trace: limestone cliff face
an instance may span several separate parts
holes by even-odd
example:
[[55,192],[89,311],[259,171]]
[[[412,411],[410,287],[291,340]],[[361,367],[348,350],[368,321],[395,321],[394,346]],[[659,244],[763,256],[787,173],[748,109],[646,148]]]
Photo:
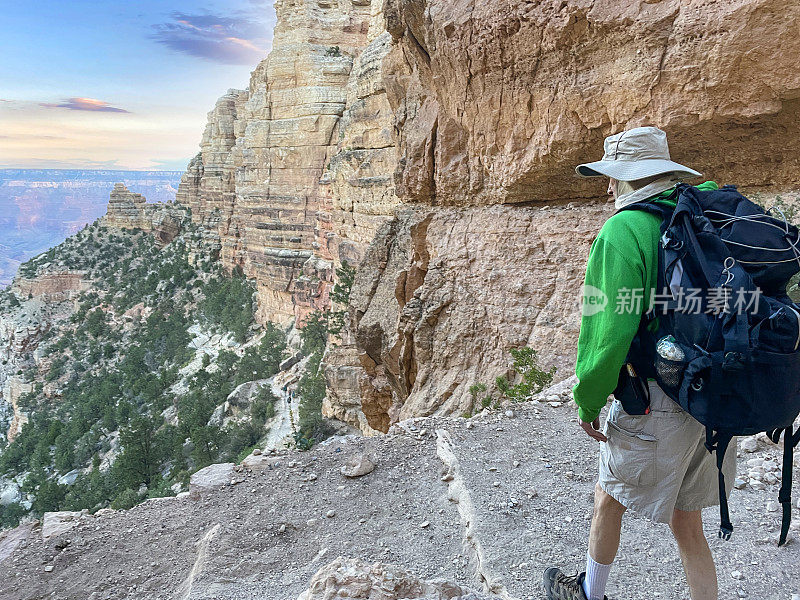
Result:
[[234,202],[235,190],[234,182],[235,168],[231,151],[237,140],[237,125],[241,130],[242,122],[236,120],[248,96],[246,91],[232,89],[218,100],[213,110],[208,113],[208,121],[200,144],[201,152],[193,158],[182,178],[176,197],[177,202],[190,208],[193,222],[202,226],[201,230],[217,257],[221,246],[220,237],[220,228],[223,222],[228,223]]
[[386,0],[386,23],[395,43],[384,67],[388,97],[395,111],[401,159],[397,167],[398,190],[404,201],[453,205],[483,204],[585,197],[601,194],[601,186],[574,179],[573,165],[596,157],[606,135],[630,127],[651,123],[667,130],[673,155],[711,177],[748,186],[800,183],[800,73],[789,58],[800,50],[796,26],[800,5],[772,0],[732,0],[724,3],[706,0],[547,0],[540,2],[421,0]]
[[324,357],[329,390],[323,411],[374,434],[398,419],[421,414],[458,413],[475,408],[468,387],[510,373],[510,348],[527,345],[538,349],[545,365],[558,366],[557,380],[570,375],[579,325],[577,297],[590,244],[612,207],[602,199],[605,183],[575,178],[574,164],[599,157],[605,135],[629,127],[652,123],[667,130],[673,156],[716,180],[771,194],[800,185],[800,76],[787,57],[800,51],[800,40],[792,28],[800,9],[770,0],[552,1],[520,3],[437,0],[287,1],[275,3],[279,19],[272,54],[254,70],[247,92],[228,93],[212,112],[200,154],[190,165],[178,196],[219,239],[221,258],[228,268],[239,265],[259,282],[259,318],[299,323],[310,310],[328,307],[335,266],[345,260],[359,266],[347,330]]
[[612,209],[606,202],[568,201],[603,194],[603,183],[583,182],[572,175],[576,163],[597,158],[605,135],[629,127],[652,123],[668,130],[673,156],[723,183],[734,182],[751,189],[763,186],[767,194],[800,184],[797,153],[800,79],[786,62],[783,47],[799,48],[780,4],[766,0],[745,2],[599,2],[483,3],[436,0],[386,0],[385,21],[393,42],[382,64],[383,87],[393,112],[397,153],[394,191],[401,201],[419,206],[403,210],[375,237],[360,270],[353,294],[349,337],[328,355],[328,413],[360,426],[365,432],[383,431],[395,420],[421,414],[454,413],[473,409],[469,385],[492,382],[510,368],[509,348],[528,345],[538,349],[546,365],[558,366],[557,379],[570,375],[579,323],[577,297],[591,240]]
[[[40,295],[34,295],[16,307],[0,313],[0,423],[8,428],[4,430],[8,441],[12,441],[17,435],[24,424],[28,422],[28,416],[20,407],[18,402],[21,397],[33,389],[33,385],[21,375],[22,370],[31,365],[37,355],[37,350],[42,337],[50,328],[53,320],[66,319],[71,313],[72,302],[66,301],[77,290],[54,289],[52,281]],[[21,292],[17,285],[20,280],[16,280],[12,289],[18,296]]]
[[[354,262],[371,239],[371,231],[355,232],[360,212],[334,194],[337,178],[331,174],[330,158],[347,143],[346,152],[362,151],[347,161],[351,170],[366,160],[364,144],[375,144],[375,150],[393,149],[391,115],[385,97],[382,105],[369,97],[382,93],[378,63],[388,47],[385,35],[368,62],[360,59],[363,49],[382,32],[379,3],[366,0],[323,2],[316,0],[282,0],[274,4],[278,17],[271,54],[253,71],[247,91],[230,90],[211,112],[199,155],[191,163],[181,185],[177,200],[192,208],[192,219],[219,237],[221,261],[228,269],[238,265],[257,282],[260,320],[300,322],[309,311],[329,306],[327,293],[332,284],[334,259],[338,258],[340,243],[332,241],[333,223],[347,221],[353,231],[343,252]],[[345,137],[342,120],[366,122],[363,131],[385,128],[387,133]],[[385,184],[394,168],[378,160],[362,177],[383,176]],[[376,205],[370,203],[365,212],[364,227],[375,229]],[[374,114],[357,114],[356,102],[369,111],[384,110],[383,123],[377,123]],[[380,186],[377,181],[356,181],[347,186]],[[348,175],[341,175],[339,187]]]
[[77,298],[81,292],[88,290],[91,285],[91,281],[87,272],[83,271],[70,270],[66,271],[61,270],[46,273],[30,278],[17,276],[13,281],[11,290],[20,298],[40,298],[47,302],[60,302]]

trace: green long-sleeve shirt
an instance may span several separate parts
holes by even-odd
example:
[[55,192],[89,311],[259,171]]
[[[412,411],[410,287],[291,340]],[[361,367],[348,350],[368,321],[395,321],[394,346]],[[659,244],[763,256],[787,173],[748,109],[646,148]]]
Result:
[[[583,310],[577,350],[576,375],[579,381],[572,389],[580,420],[591,423],[598,415],[616,386],[620,370],[638,328],[642,313],[648,309],[652,292],[656,284],[660,230],[660,219],[655,215],[639,210],[625,210],[615,214],[606,221],[590,249],[584,284],[599,289],[608,298],[605,307],[601,311]],[[672,188],[654,197],[659,201],[676,205],[676,189]],[[717,189],[716,183],[709,181],[696,186],[700,190]]]

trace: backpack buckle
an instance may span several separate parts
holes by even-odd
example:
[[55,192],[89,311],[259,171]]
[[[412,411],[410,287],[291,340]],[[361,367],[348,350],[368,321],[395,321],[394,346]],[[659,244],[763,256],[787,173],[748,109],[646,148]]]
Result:
[[660,241],[663,248],[668,249],[680,250],[683,246],[683,240],[676,240],[667,236],[666,231],[662,236]]
[[724,354],[722,366],[723,369],[729,370],[733,370],[738,369],[742,367],[743,359],[743,354],[739,352],[729,351]]

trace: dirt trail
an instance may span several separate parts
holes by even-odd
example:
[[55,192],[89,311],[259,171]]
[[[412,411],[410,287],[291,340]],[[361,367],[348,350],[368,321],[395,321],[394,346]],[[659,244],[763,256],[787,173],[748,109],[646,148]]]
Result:
[[[554,563],[571,572],[583,568],[597,465],[597,445],[577,428],[571,406],[515,406],[512,417],[498,411],[470,419],[431,418],[408,421],[383,438],[339,437],[304,453],[292,451],[265,459],[262,470],[234,472],[232,481],[200,496],[150,501],[129,510],[82,517],[73,530],[43,542],[37,529],[2,562],[1,600],[177,599],[188,594],[192,600],[295,600],[318,570],[338,556],[399,565],[426,579],[442,578],[514,599],[541,600],[540,573]],[[735,533],[728,543],[717,538],[718,510],[711,507],[704,512],[705,530],[719,567],[720,598],[751,598],[755,600],[793,600],[800,591],[800,529],[792,529],[790,544],[777,548],[780,515],[771,508],[779,487],[770,483],[763,491],[749,486],[734,491],[730,504]],[[676,545],[668,528],[631,513],[625,516],[620,553],[614,565],[607,595],[613,599],[689,599]],[[363,477],[348,479],[339,472],[349,457],[365,453],[375,459],[376,469]],[[741,454],[738,473],[748,473],[747,459],[778,455],[778,448],[762,443],[755,453]],[[795,507],[800,494],[795,485]],[[800,522],[800,509],[792,512]]]
[[293,375],[288,372],[282,372],[270,379],[271,389],[277,400],[275,404],[276,415],[269,424],[270,429],[264,444],[264,450],[281,450],[286,448],[288,443],[292,440],[293,433],[291,412],[296,420],[299,407],[299,395],[284,389],[284,385],[293,379]]

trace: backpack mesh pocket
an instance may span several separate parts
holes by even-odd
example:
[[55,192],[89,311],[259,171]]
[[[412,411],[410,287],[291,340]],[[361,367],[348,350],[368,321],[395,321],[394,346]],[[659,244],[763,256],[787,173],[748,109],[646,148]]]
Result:
[[676,361],[667,359],[657,354],[656,356],[655,365],[658,375],[664,385],[674,390],[679,388],[684,370],[687,364],[683,361]]

